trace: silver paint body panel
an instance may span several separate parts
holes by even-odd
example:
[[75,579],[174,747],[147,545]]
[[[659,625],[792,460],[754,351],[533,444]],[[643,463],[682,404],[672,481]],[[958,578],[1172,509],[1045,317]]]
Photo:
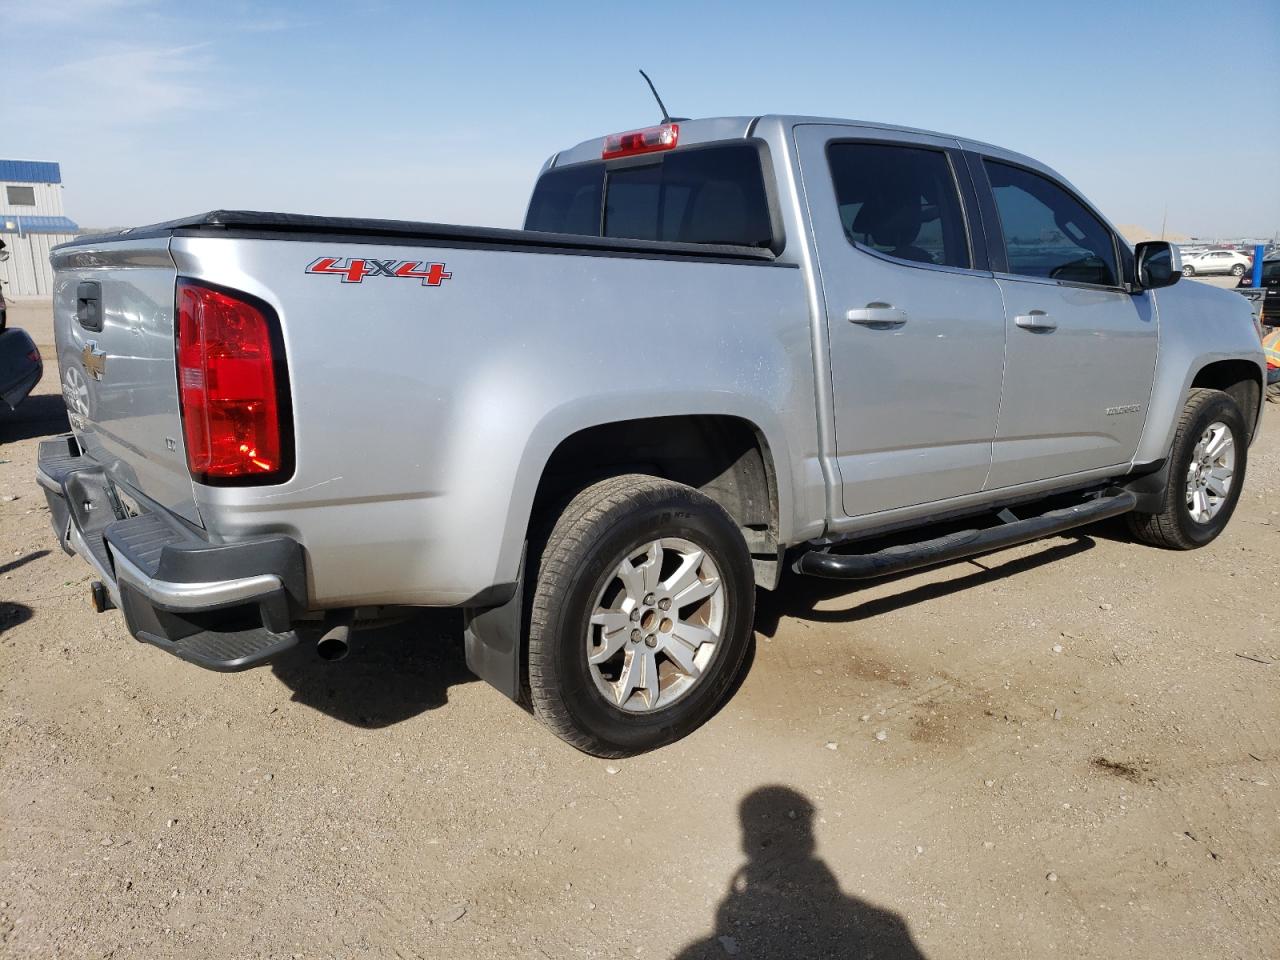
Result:
[[[450,605],[515,580],[541,470],[559,443],[587,427],[643,417],[718,413],[747,420],[767,446],[777,484],[779,541],[791,545],[1121,474],[1167,456],[1178,412],[1196,371],[1216,359],[1263,360],[1245,300],[1190,282],[1136,297],[960,271],[897,264],[849,246],[840,229],[821,156],[827,137],[862,136],[975,150],[1055,173],[1009,151],[924,131],[828,119],[771,116],[682,122],[680,144],[752,135],[768,144],[785,247],[775,264],[749,264],[356,239],[235,238],[207,234],[60,247],[55,313],[60,365],[74,366],[88,337],[75,322],[75,288],[80,279],[102,279],[108,327],[96,342],[110,356],[94,417],[80,417],[75,432],[118,483],[137,489],[221,541],[285,532],[306,548],[309,601],[315,609],[381,603]],[[272,304],[281,319],[292,393],[297,468],[290,481],[269,487],[215,487],[193,484],[186,473],[173,360],[173,292],[179,275],[242,290]],[[308,263],[327,256],[444,261],[452,279],[438,287],[376,276],[357,284],[303,273]],[[845,311],[885,299],[903,304],[912,320],[896,333],[850,324]],[[1017,328],[1011,318],[1048,297],[1060,325],[1050,336]],[[548,167],[599,157],[598,137],[551,157]],[[1104,410],[1136,403],[1142,410],[1108,417]]]

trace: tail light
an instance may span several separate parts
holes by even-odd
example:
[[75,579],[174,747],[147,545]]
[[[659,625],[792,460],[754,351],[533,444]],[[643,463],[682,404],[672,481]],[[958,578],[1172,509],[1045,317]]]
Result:
[[612,134],[605,137],[601,159],[608,159],[663,151],[675,148],[678,142],[679,124],[669,123],[628,132]]
[[286,480],[292,470],[288,385],[282,344],[274,312],[268,305],[247,296],[181,280],[177,289],[177,359],[179,392],[188,466],[194,480],[208,484],[269,483]]

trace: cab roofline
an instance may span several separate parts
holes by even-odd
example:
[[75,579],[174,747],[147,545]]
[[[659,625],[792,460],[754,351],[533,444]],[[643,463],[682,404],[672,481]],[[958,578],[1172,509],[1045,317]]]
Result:
[[[810,124],[837,125],[893,134],[906,134],[935,137],[953,141],[967,149],[989,153],[1035,169],[1039,169],[1061,178],[1059,174],[1033,158],[1001,146],[940,131],[859,119],[791,114],[765,114],[756,116],[733,116],[698,118],[680,121],[680,142],[682,146],[719,140],[741,139],[750,136],[762,125],[775,124],[786,129],[797,125]],[[543,170],[568,164],[600,159],[606,133],[586,140],[553,155],[544,166]],[[618,132],[633,128],[619,127]]]

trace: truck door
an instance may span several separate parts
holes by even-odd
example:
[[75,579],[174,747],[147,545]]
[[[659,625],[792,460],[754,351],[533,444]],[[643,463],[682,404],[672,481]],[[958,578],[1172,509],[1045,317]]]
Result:
[[818,264],[827,322],[835,449],[846,516],[857,517],[979,492],[989,468],[1001,392],[1005,331],[1000,293],[987,267],[985,250],[972,243],[970,225],[977,217],[975,196],[956,140],[843,125],[801,124],[794,131]]
[[1118,241],[1110,228],[1064,185],[1038,171],[1001,160],[969,156],[979,191],[989,190],[995,211],[988,233],[991,258],[1006,306],[1007,360],[1002,406],[987,490],[1126,464],[1135,453],[1145,421],[1155,368],[1157,327],[1150,293],[1131,294],[1123,290]]

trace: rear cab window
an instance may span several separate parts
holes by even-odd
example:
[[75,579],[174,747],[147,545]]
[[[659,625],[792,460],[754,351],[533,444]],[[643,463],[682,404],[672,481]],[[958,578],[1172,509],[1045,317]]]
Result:
[[780,250],[780,239],[774,223],[765,176],[766,170],[762,145],[747,141],[680,147],[666,153],[614,161],[591,161],[548,170],[537,180],[524,228],[528,230],[619,238],[703,244],[736,245]]

